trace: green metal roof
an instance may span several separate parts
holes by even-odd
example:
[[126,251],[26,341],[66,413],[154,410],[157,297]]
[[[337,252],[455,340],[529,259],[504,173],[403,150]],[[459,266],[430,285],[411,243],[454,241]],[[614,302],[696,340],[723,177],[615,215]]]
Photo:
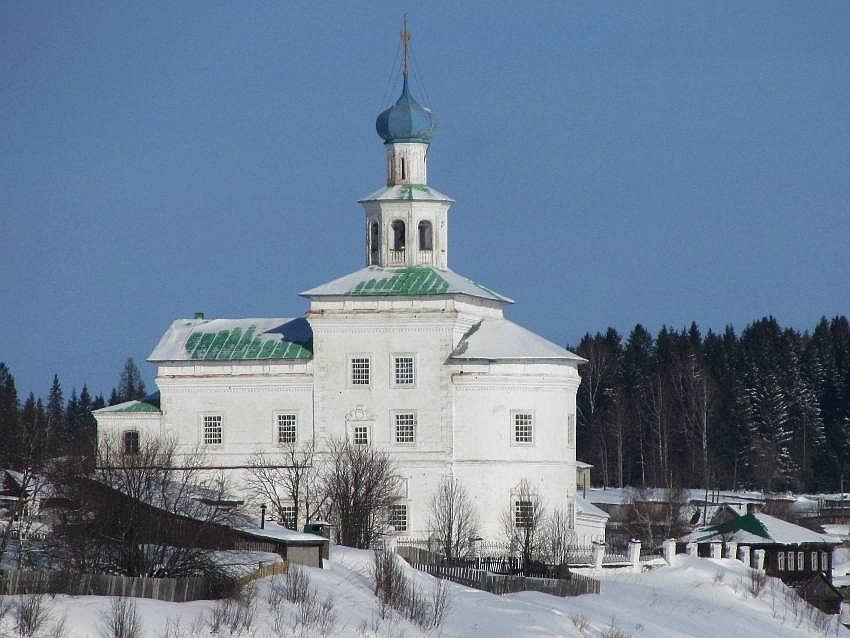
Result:
[[462,294],[497,301],[503,303],[512,303],[511,299],[499,294],[488,288],[447,269],[443,270],[430,266],[414,266],[387,268],[370,266],[338,279],[301,293],[305,297],[338,296],[354,296],[363,297],[386,296],[417,296]]
[[375,278],[359,282],[349,293],[354,296],[366,296],[383,295],[387,296],[398,295],[404,296],[411,295],[445,294],[449,288],[448,282],[435,270],[425,267],[414,266],[400,270],[388,278]]
[[217,319],[175,320],[148,359],[152,361],[231,361],[256,360],[285,360],[308,359],[312,357],[312,330],[304,318],[289,319],[267,318],[248,318],[244,319]]
[[126,413],[156,413],[160,412],[160,393],[157,391],[147,396],[140,400],[134,400],[125,402],[111,406],[106,407],[96,411],[97,412]]

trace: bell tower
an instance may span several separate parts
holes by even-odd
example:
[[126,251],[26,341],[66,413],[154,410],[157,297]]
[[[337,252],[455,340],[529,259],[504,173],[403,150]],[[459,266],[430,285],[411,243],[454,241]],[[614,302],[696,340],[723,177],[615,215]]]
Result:
[[379,115],[376,122],[376,130],[386,146],[386,187],[362,200],[366,215],[366,265],[387,268],[425,266],[447,269],[447,212],[453,201],[427,185],[427,161],[431,138],[436,127],[431,110],[418,103],[412,95],[409,86],[409,44],[411,39],[405,15],[401,36],[403,48],[403,83],[401,95],[394,104]]

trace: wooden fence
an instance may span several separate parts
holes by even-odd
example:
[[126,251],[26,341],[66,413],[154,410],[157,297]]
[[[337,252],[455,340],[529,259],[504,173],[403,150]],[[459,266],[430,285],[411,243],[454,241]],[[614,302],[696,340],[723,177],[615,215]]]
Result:
[[500,595],[522,591],[535,591],[563,597],[594,593],[600,593],[600,581],[573,573],[567,578],[560,579],[546,578],[533,578],[495,574],[465,566],[456,567],[431,563],[412,563],[413,567],[436,577],[452,581],[462,585]]
[[213,593],[203,577],[156,578],[148,577],[132,577],[108,574],[89,574],[59,571],[42,571],[8,570],[0,574],[0,594],[12,595],[21,594],[58,594],[135,597],[155,599],[170,602],[184,602],[203,599],[220,598],[221,594]]
[[240,590],[250,583],[258,579],[270,576],[286,574],[288,571],[288,562],[284,560],[272,563],[266,564],[260,567],[255,571],[241,578],[237,582],[237,588]]

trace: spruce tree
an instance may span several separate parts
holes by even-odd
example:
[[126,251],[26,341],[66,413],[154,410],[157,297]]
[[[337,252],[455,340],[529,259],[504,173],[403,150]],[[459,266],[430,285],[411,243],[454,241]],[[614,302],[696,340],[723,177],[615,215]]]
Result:
[[9,369],[4,363],[0,362],[0,443],[0,467],[11,465],[18,453],[19,429],[19,401],[14,379]]
[[46,427],[50,443],[50,448],[54,455],[60,455],[64,450],[66,426],[66,408],[58,375],[54,374],[54,377],[48,397],[46,412]]

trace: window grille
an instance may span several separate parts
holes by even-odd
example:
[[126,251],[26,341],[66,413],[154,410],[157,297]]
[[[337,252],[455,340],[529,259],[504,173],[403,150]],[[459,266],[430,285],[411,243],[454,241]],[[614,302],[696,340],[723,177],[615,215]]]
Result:
[[353,443],[357,445],[367,445],[369,442],[369,433],[368,426],[363,425],[361,426],[354,426],[353,431]]
[[221,445],[223,441],[223,437],[222,416],[218,415],[205,415],[203,418],[203,441],[205,445]]
[[517,500],[515,503],[515,527],[522,528],[530,527],[532,523],[533,513],[533,505],[531,501],[523,500]]
[[370,385],[370,359],[367,357],[355,357],[351,359],[351,383],[354,385]]
[[140,450],[140,436],[138,431],[125,431],[123,434],[123,453],[126,455],[137,455]]
[[818,554],[816,551],[812,551],[811,556],[811,567],[812,571],[818,571]]
[[410,385],[414,384],[414,358],[411,356],[400,356],[395,358],[395,385]]
[[805,567],[804,552],[801,551],[797,553],[797,567],[799,571],[804,571]]
[[788,571],[795,571],[795,555],[793,551],[789,551],[787,554],[787,561]]
[[520,444],[531,444],[533,441],[533,415],[530,413],[514,413],[514,442]]
[[294,530],[297,529],[297,508],[293,505],[285,505],[281,507],[280,514],[280,521],[286,528]]
[[279,444],[292,444],[296,442],[297,436],[297,419],[295,414],[277,414],[277,436]]
[[408,513],[406,504],[394,504],[390,506],[389,515],[389,525],[393,527],[396,532],[401,532],[407,531],[408,525]]
[[395,415],[395,443],[410,444],[415,443],[415,434],[416,418],[414,413],[399,413]]

